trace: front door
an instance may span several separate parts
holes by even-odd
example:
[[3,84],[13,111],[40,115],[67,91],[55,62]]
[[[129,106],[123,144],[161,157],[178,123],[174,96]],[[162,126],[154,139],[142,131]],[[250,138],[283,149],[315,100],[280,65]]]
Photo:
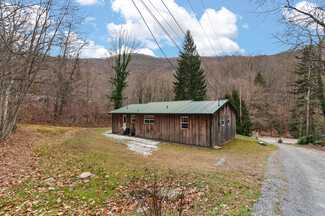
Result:
[[123,115],[122,120],[123,121],[122,124],[122,128],[123,134],[127,134],[127,130],[126,132],[127,126],[127,116],[125,115]]
[[123,125],[123,129],[124,131],[127,126],[127,116],[125,115],[123,115],[123,122],[122,127]]
[[127,123],[127,116],[125,115],[123,115],[123,125]]

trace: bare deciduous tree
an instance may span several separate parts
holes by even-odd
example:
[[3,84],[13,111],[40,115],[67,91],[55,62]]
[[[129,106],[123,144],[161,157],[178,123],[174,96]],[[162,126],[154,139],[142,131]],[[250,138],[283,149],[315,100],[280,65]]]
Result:
[[58,36],[64,31],[67,23],[71,23],[71,18],[75,9],[71,0],[64,1],[52,0],[27,1],[23,0],[0,1],[0,130],[0,140],[7,138],[16,124],[17,119],[22,104],[25,100],[28,92],[35,80],[39,71],[45,68],[50,57],[51,52],[56,53],[55,47],[58,45]]
[[54,120],[55,120],[62,115],[63,108],[66,106],[67,102],[69,96],[72,96],[75,86],[81,79],[79,59],[81,49],[87,44],[81,40],[78,35],[71,31],[71,26],[70,24],[68,31],[67,30],[61,39],[60,53],[55,60],[55,65],[53,68],[56,79],[55,79],[53,84],[55,93],[54,116]]

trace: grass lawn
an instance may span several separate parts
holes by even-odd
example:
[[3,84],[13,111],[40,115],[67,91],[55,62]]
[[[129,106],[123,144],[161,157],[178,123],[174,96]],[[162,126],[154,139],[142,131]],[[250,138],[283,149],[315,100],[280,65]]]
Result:
[[[186,215],[250,215],[253,204],[259,196],[267,157],[276,147],[272,145],[264,146],[258,145],[255,139],[236,135],[236,139],[228,143],[220,150],[212,150],[166,143],[158,144],[159,149],[149,156],[138,155],[127,149],[122,140],[115,140],[101,135],[109,129],[86,129],[28,125],[21,125],[19,130],[28,131],[43,139],[37,142],[33,151],[37,157],[34,166],[28,172],[18,176],[5,187],[0,189],[0,215],[34,214],[55,215],[100,215],[104,214],[143,215],[153,209],[143,208],[147,205],[154,206],[158,203],[153,196],[146,199],[139,195],[144,192],[144,188],[150,188],[149,192],[175,191],[175,196],[165,198],[161,205],[163,215],[177,215],[180,210]],[[77,176],[83,172],[91,172],[96,176],[85,180],[78,179]],[[218,167],[213,165],[222,158],[226,159],[224,163]],[[47,180],[53,177],[52,181]]]

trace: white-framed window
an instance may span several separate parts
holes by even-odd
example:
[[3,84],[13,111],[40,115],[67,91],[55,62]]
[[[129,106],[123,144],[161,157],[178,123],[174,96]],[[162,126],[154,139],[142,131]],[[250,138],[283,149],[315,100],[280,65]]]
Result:
[[221,125],[224,126],[225,124],[225,122],[224,117],[221,121]]
[[123,115],[123,124],[126,124],[127,122],[127,116],[125,115]]
[[136,118],[135,115],[131,115],[131,123],[135,123],[136,122]]
[[189,120],[188,116],[181,116],[180,119],[180,128],[183,130],[188,130],[189,128]]
[[154,115],[145,115],[144,118],[144,124],[154,124],[155,122]]

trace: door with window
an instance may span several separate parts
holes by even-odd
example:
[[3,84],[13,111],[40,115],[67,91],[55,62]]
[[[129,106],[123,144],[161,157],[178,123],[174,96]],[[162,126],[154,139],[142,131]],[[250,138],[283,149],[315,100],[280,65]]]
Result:
[[126,124],[127,122],[127,116],[125,115],[123,115],[123,124]]
[[127,125],[127,115],[123,115],[122,120],[122,130],[125,131],[126,131]]

